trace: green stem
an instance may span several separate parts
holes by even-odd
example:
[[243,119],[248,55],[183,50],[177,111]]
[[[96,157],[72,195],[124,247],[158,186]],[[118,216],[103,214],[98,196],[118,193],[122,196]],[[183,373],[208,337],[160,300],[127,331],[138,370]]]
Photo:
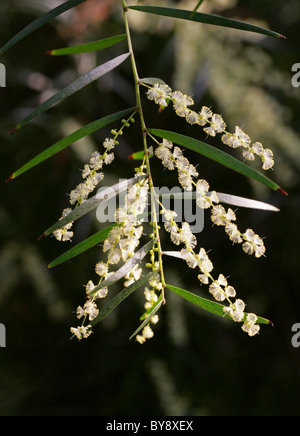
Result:
[[124,19],[125,27],[130,55],[133,74],[135,86],[136,100],[136,104],[138,112],[139,112],[142,131],[143,143],[146,165],[147,176],[148,176],[151,195],[151,202],[152,218],[154,226],[156,236],[157,240],[157,247],[160,272],[162,283],[163,288],[162,293],[162,297],[164,302],[164,289],[166,285],[164,277],[162,258],[163,251],[162,251],[160,239],[159,234],[159,228],[156,215],[156,206],[155,202],[156,196],[154,189],[154,185],[153,180],[151,173],[147,142],[147,130],[144,118],[141,100],[140,89],[140,81],[136,64],[134,54],[131,37],[127,14],[128,9],[125,0],[122,0]]

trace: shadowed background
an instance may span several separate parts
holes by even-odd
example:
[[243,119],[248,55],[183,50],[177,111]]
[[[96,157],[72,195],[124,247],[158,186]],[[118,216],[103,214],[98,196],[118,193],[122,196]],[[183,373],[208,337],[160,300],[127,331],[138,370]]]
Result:
[[[208,215],[198,242],[209,250],[215,269],[230,277],[230,281],[250,310],[273,321],[275,327],[263,326],[259,336],[248,338],[236,324],[211,316],[167,291],[167,305],[160,310],[160,322],[154,328],[155,337],[142,346],[128,339],[138,325],[144,302],[143,289],[133,294],[96,328],[94,333],[87,341],[70,340],[69,326],[76,325],[75,309],[84,302],[84,285],[94,277],[94,266],[101,255],[101,247],[96,247],[75,259],[52,270],[47,270],[46,265],[69,247],[50,238],[37,241],[37,237],[61,216],[62,209],[68,206],[68,193],[79,183],[83,166],[109,133],[110,127],[80,141],[24,175],[6,184],[4,180],[14,171],[34,156],[68,134],[91,121],[136,104],[129,61],[54,108],[12,136],[6,134],[22,117],[55,91],[96,66],[126,51],[126,41],[97,54],[85,54],[74,57],[49,57],[45,50],[92,41],[124,32],[120,0],[90,1],[65,14],[22,41],[0,59],[7,71],[7,87],[0,89],[1,186],[0,221],[0,322],[6,325],[7,348],[0,348],[0,415],[92,415],[96,416],[175,415],[299,415],[300,349],[292,346],[292,325],[300,321],[299,271],[299,169],[300,165],[299,110],[300,89],[292,86],[292,65],[300,61],[298,43],[299,39],[300,5],[296,0],[277,1],[215,0],[204,2],[201,10],[250,21],[287,35],[286,42],[248,33],[145,15],[132,11],[129,16],[140,77],[160,77],[173,88],[193,96],[196,110],[205,104],[223,116],[230,131],[238,124],[256,141],[260,141],[275,152],[275,170],[269,176],[290,193],[288,197],[272,192],[198,155],[186,153],[199,171],[215,190],[269,202],[280,208],[280,214],[242,209],[237,212],[239,229],[252,228],[266,240],[267,256],[259,260],[245,255],[239,246],[231,246],[223,230],[212,226]],[[0,46],[47,9],[43,1],[18,2],[2,0],[0,7]],[[138,126],[134,126],[121,138],[114,163],[107,170],[103,185],[108,186],[122,178],[132,177],[135,164],[127,156],[143,147]],[[143,98],[147,126],[174,130],[206,141],[201,128],[188,125],[169,109],[158,115],[156,105]],[[207,289],[199,287],[195,272],[176,259],[166,260],[167,282],[207,297]],[[74,245],[103,227],[92,213],[75,224]],[[176,183],[158,162],[153,162],[153,173],[158,186],[171,186]],[[162,2],[191,10],[197,1]],[[224,149],[220,141],[209,138],[207,142]],[[60,2],[48,1],[47,8],[55,7]],[[121,288],[111,289],[112,296]]]

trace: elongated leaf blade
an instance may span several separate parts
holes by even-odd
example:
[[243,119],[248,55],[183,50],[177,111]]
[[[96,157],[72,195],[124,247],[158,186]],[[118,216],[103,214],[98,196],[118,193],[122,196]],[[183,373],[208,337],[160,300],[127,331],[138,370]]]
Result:
[[221,193],[217,192],[218,197],[221,202],[233,205],[239,207],[255,209],[262,210],[277,212],[281,210],[278,208],[268,203],[263,202],[251,199],[233,195],[224,193]]
[[58,153],[63,150],[70,145],[88,135],[89,135],[115,121],[133,112],[136,108],[131,108],[107,116],[90,123],[67,136],[42,152],[21,167],[10,176],[7,180],[14,179],[24,173]]
[[115,223],[103,229],[81,242],[76,245],[69,250],[65,252],[50,263],[47,267],[49,269],[57,266],[70,260],[74,258],[98,244],[108,237],[109,232],[118,224]]
[[[239,207],[270,211],[277,212],[280,210],[271,204],[251,199],[224,193],[217,192],[217,195],[221,203],[225,203]],[[185,191],[181,193],[159,194],[160,198],[164,199],[164,198],[188,200],[196,200],[197,196],[197,191]],[[208,192],[208,196],[210,196],[212,192]]]
[[[136,160],[143,160],[145,155],[145,154],[144,150],[133,153],[127,157],[129,158],[127,159]],[[148,150],[148,157],[151,158],[153,157],[153,152]]]
[[259,172],[228,154],[208,144],[190,137],[185,136],[177,133],[158,129],[149,129],[150,133],[161,138],[167,139],[179,145],[199,153],[206,157],[215,161],[247,177],[257,181],[273,190],[283,192],[282,188],[277,184]]
[[144,83],[148,85],[154,86],[156,84],[165,85],[165,82],[161,79],[159,78],[150,77],[146,78],[140,79],[140,82]]
[[59,220],[45,231],[39,238],[40,239],[49,235],[68,224],[77,220],[88,213],[93,210],[101,204],[107,201],[125,190],[129,187],[136,183],[144,178],[144,176],[139,176],[134,178],[128,179],[114,185],[98,193],[74,209],[67,215],[63,218]]
[[160,308],[163,303],[163,301],[161,298],[156,304],[150,313],[146,318],[134,332],[130,337],[129,340],[130,340],[135,336],[149,323],[151,319]]
[[0,50],[0,55],[2,55],[6,52],[12,47],[16,44],[35,31],[56,17],[60,15],[70,9],[80,4],[85,2],[87,0],[69,0],[55,8],[49,11],[49,12],[35,20],[19,32],[4,45]]
[[231,28],[258,33],[261,34],[278,38],[285,38],[284,36],[278,33],[271,30],[267,29],[251,24],[228,18],[215,15],[196,12],[185,10],[171,8],[151,6],[129,6],[129,10],[130,9],[142,12],[154,14],[164,16],[196,22]]
[[107,279],[103,281],[100,285],[94,287],[90,295],[96,294],[100,289],[106,286],[110,286],[118,281],[131,271],[133,267],[142,261],[142,260],[151,249],[155,241],[151,240],[142,247],[121,267],[111,276]]
[[93,328],[99,323],[107,316],[122,302],[131,294],[136,290],[146,283],[147,283],[150,278],[152,277],[153,273],[149,273],[149,274],[141,278],[137,281],[131,284],[130,286],[126,287],[114,297],[110,300],[108,304],[100,311],[98,315],[91,323],[92,328]]
[[[183,289],[170,285],[166,285],[166,287],[188,301],[192,303],[213,314],[230,319],[233,319],[228,316],[224,315],[223,308],[224,306],[221,304],[204,298]],[[272,324],[270,320],[260,317],[258,317],[257,323],[262,324]]]
[[63,88],[36,108],[36,109],[23,119],[9,132],[12,133],[27,124],[35,118],[45,112],[52,107],[58,103],[59,103],[75,93],[101,77],[117,67],[127,59],[130,54],[129,53],[125,53],[99,66],[87,73],[83,75],[68,85]]
[[89,52],[102,50],[106,48],[110,47],[122,41],[126,38],[126,34],[118,35],[100,40],[80,45],[51,50],[47,51],[47,54],[55,56],[69,55]]

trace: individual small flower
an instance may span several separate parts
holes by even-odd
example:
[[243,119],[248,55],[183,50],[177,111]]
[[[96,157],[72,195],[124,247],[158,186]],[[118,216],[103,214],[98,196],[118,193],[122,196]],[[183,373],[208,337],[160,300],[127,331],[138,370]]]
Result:
[[[95,292],[93,292],[93,299],[95,300],[105,298],[108,293],[108,289],[105,285],[105,287],[101,288]],[[114,274],[112,273],[111,273],[109,274]]]
[[229,239],[234,243],[241,243],[243,240],[241,233],[238,229],[236,224],[231,222],[230,222],[226,224],[225,228],[225,232],[229,235]]
[[86,290],[86,294],[88,295],[92,293],[95,287],[95,286],[92,280],[89,280],[86,286],[85,285]]
[[149,339],[153,337],[154,335],[153,331],[149,325],[148,325],[144,327],[142,332],[142,336],[147,339]]
[[226,297],[226,293],[223,288],[223,287],[227,286],[227,281],[223,274],[220,274],[217,280],[213,281],[209,288],[209,291],[214,297],[217,301],[224,301]]
[[116,144],[114,139],[112,138],[106,138],[104,142],[103,143],[103,147],[108,151],[113,150],[111,149],[115,148],[115,144]]
[[262,163],[263,161],[263,167],[261,167],[265,170],[267,170],[273,167],[274,163],[273,152],[269,149],[264,149],[261,155]]
[[89,165],[87,163],[84,167],[83,171],[82,172],[82,178],[86,178],[91,172],[91,169]]
[[150,322],[153,324],[157,324],[159,320],[159,317],[156,313],[155,315],[151,317]]
[[162,160],[169,159],[170,159],[171,155],[171,150],[164,145],[162,144],[156,148],[155,153],[158,158]]
[[114,160],[114,153],[109,153],[108,155],[107,153],[104,159],[105,164],[108,165]]
[[191,231],[190,226],[187,222],[183,222],[182,225],[182,227],[180,231],[181,237],[181,242],[185,244],[187,246],[191,248],[193,248],[196,246],[197,242],[197,240],[195,236]]
[[98,171],[100,169],[102,169],[103,165],[103,156],[97,151],[95,151],[92,155],[90,159],[89,165],[91,169]]
[[243,321],[245,315],[244,312],[245,308],[245,304],[243,300],[239,299],[236,299],[234,304],[232,302],[228,308],[227,306],[223,308],[223,312],[227,315],[229,315],[235,322],[239,322]]
[[185,117],[189,115],[190,111],[187,106],[190,106],[194,104],[194,102],[192,98],[188,96],[183,94],[179,91],[176,91],[172,93],[171,97],[173,104],[173,106],[175,110],[177,115],[181,117]]
[[166,220],[169,221],[173,220],[177,217],[177,213],[173,210],[171,210],[163,209],[162,213],[163,213]]
[[214,137],[218,133],[220,133],[224,131],[226,127],[226,125],[222,117],[218,114],[214,114],[211,119],[210,122],[210,126],[203,129],[209,135]]
[[220,226],[225,226],[232,221],[236,220],[236,216],[233,210],[230,208],[226,211],[224,207],[221,205],[217,205],[215,206],[214,206],[211,212],[211,219],[214,224]]
[[181,253],[182,258],[184,259],[189,267],[193,269],[197,267],[198,265],[197,257],[194,254],[194,253],[189,250],[185,248],[183,248],[180,253]]
[[[53,232],[53,234],[58,241],[63,241],[63,242],[71,240],[72,237],[74,233],[71,231],[70,230],[73,224],[73,222],[70,222],[61,228]],[[67,208],[65,210],[64,208],[62,215],[60,219],[61,220],[69,214],[72,210],[73,209]]]
[[145,343],[146,339],[143,335],[136,335],[135,339],[136,339],[137,342],[141,344]]
[[253,152],[259,156],[261,156],[262,155],[264,150],[263,145],[259,142],[255,142],[252,146],[252,148]]
[[199,113],[199,117],[198,122],[199,125],[203,126],[208,123],[213,114],[211,110],[208,107],[204,106]]
[[71,328],[70,330],[72,334],[78,338],[80,340],[83,338],[87,338],[92,332],[91,324],[87,326],[80,326],[76,328],[72,327]]
[[247,229],[245,233],[243,235],[245,242],[244,242],[242,247],[245,253],[250,254],[255,254],[255,257],[259,258],[259,257],[263,256],[265,252],[265,248],[264,243],[261,237],[260,237],[251,229]]
[[147,91],[147,95],[148,99],[156,101],[154,102],[162,107],[166,107],[168,104],[168,100],[170,99],[172,90],[171,89],[168,85],[164,84],[155,84],[153,88],[151,88]]
[[95,267],[95,271],[97,275],[104,277],[105,277],[108,272],[108,265],[106,263],[102,262],[98,262]]
[[88,317],[91,322],[93,320],[98,316],[99,312],[99,311],[95,302],[88,300],[84,305],[83,307],[84,313]]
[[209,185],[207,181],[203,179],[197,181],[196,186],[196,191],[197,195],[196,199],[196,203],[200,208],[205,209],[209,208],[212,206],[212,202],[218,203],[219,201],[216,191],[212,191],[209,196],[208,189],[209,191]]
[[213,265],[206,252],[204,248],[201,248],[198,255],[197,256],[198,265],[200,269],[205,276],[208,276],[209,274],[213,269]]
[[199,124],[199,114],[197,112],[193,111],[189,111],[187,115],[186,116],[186,121],[191,124],[193,125],[194,124]]
[[[246,159],[252,161],[255,159],[255,155],[262,156],[264,151],[262,144],[258,142],[257,142],[252,145],[253,146],[248,145],[250,146],[245,150],[242,153],[245,158]],[[273,154],[272,155],[273,157]]]
[[257,320],[257,316],[255,314],[251,313],[249,313],[246,318],[243,325],[242,326],[242,330],[247,333],[251,337],[257,334],[260,330],[260,327],[257,323],[256,325]]
[[142,272],[142,268],[139,268],[139,266],[137,263],[130,272],[125,275],[126,282],[125,280],[124,285],[126,287],[127,287],[138,280],[141,276]]

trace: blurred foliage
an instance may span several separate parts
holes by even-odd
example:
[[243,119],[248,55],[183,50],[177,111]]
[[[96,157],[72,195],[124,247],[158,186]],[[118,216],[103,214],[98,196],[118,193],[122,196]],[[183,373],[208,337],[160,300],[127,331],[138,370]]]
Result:
[[[0,348],[0,415],[69,415],[123,416],[180,415],[299,415],[300,350],[291,346],[291,326],[300,320],[299,286],[297,272],[300,260],[298,223],[300,219],[299,167],[300,163],[299,114],[300,90],[291,86],[291,65],[300,61],[298,47],[300,8],[298,0],[275,1],[207,0],[201,5],[201,10],[262,24],[287,36],[286,42],[235,31],[140,14],[132,11],[130,19],[140,76],[161,77],[174,88],[193,95],[198,106],[207,105],[220,112],[232,130],[236,124],[242,125],[252,138],[273,149],[277,160],[273,178],[289,192],[288,198],[261,188],[224,168],[197,156],[199,173],[218,191],[247,196],[271,203],[282,209],[278,214],[245,210],[238,210],[240,228],[251,227],[266,238],[267,258],[256,260],[242,254],[239,248],[230,246],[222,231],[207,224],[199,239],[205,248],[211,249],[215,268],[231,276],[232,283],[254,312],[271,319],[275,328],[265,327],[257,338],[248,338],[235,325],[208,315],[169,293],[153,338],[143,346],[127,340],[137,326],[143,306],[143,294],[135,293],[102,323],[86,342],[70,341],[69,327],[74,321],[74,311],[82,299],[83,286],[91,277],[100,252],[99,247],[49,272],[44,267],[66,248],[52,238],[37,242],[37,237],[59,217],[67,202],[67,195],[80,179],[80,169],[108,133],[105,129],[71,147],[18,179],[7,184],[1,183],[0,224],[0,322],[5,324],[7,332],[7,348]],[[130,68],[127,63],[56,107],[13,136],[6,135],[15,122],[49,95],[81,74],[126,50],[126,42],[99,53],[56,58],[45,55],[46,50],[95,40],[123,32],[120,2],[116,0],[92,0],[63,15],[16,46],[1,59],[7,70],[7,88],[1,88],[0,127],[1,148],[0,171],[2,180],[37,153],[88,122],[134,104],[134,91]],[[0,6],[1,45],[32,20],[60,2],[2,0]],[[126,156],[142,148],[137,128],[124,136],[114,165],[105,179],[105,184],[130,176],[134,165]],[[169,263],[167,281],[192,291],[199,291],[196,277],[173,258]],[[151,103],[145,100],[145,111],[149,127],[173,129],[175,115],[167,109],[160,115]],[[76,224],[74,244],[101,228],[93,215]],[[201,132],[176,119],[177,130],[201,138]],[[154,170],[160,186],[170,186],[169,175],[157,166]],[[195,1],[167,1],[163,4],[193,8]]]

